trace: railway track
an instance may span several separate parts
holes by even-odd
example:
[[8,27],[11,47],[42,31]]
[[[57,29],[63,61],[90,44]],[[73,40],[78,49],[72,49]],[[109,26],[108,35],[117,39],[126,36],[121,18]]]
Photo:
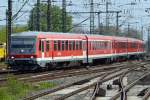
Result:
[[[89,69],[75,70],[60,71],[52,73],[42,74],[29,77],[20,78],[19,80],[30,82],[38,82],[47,80],[51,80],[60,78],[69,77],[83,75],[89,74],[102,72],[107,70],[111,70],[117,68],[121,68],[127,65],[127,62],[126,64],[124,63],[122,64],[118,64],[100,67],[95,67],[94,69],[94,67]],[[130,64],[132,66],[136,66],[139,64],[144,65],[147,63],[136,63],[138,64],[132,63],[132,65]]]
[[[72,83],[63,85],[55,88],[53,89],[43,91],[39,91],[39,92],[34,94],[34,95],[24,98],[23,100],[33,100],[40,97],[45,95],[54,93],[55,92],[69,87],[73,86],[73,85],[78,83],[82,81],[89,80],[91,80],[95,78],[101,77],[101,78],[107,75],[113,73],[115,73],[119,70],[115,70],[115,72],[113,71],[104,72],[99,74],[99,75],[84,79],[80,80],[77,81]],[[93,84],[88,86],[87,88],[86,86],[86,89],[91,87],[95,85],[96,83],[97,82],[93,83]],[[68,97],[73,94],[75,93],[71,93],[71,95],[70,93]],[[77,92],[80,91],[82,90],[78,90]],[[122,70],[121,74],[123,72]],[[85,89],[81,89],[83,90]],[[63,100],[62,98],[61,100]]]
[[[123,91],[125,95],[126,93],[126,92],[130,90],[132,87],[136,85],[136,83],[145,77],[149,75],[150,75],[150,72],[148,71],[146,72],[140,77],[125,87],[119,92],[111,98],[109,99],[111,100],[115,100],[120,97],[120,96]],[[143,100],[147,100],[149,96],[149,92],[146,92],[148,93],[144,96],[146,97],[143,97]],[[127,96],[123,97],[126,98],[126,97]],[[124,100],[125,100],[125,99],[124,98]]]
[[[116,68],[122,67],[126,65],[127,64],[129,63],[127,62],[123,63],[119,63],[111,65],[105,66],[101,67],[103,66],[94,66],[88,69],[83,68],[81,69],[77,69],[65,70],[61,70],[49,72],[35,73],[22,74],[16,75],[16,78],[21,81],[32,82],[32,83],[34,82],[38,82],[47,80],[51,80],[59,78],[68,77],[81,75],[85,75],[88,74],[101,72],[106,70],[110,70]],[[5,77],[1,78],[0,79],[1,84],[5,84],[5,83],[7,79],[8,78],[3,78]],[[1,73],[10,73],[9,71],[7,72],[8,71],[4,72]],[[133,64],[134,66],[134,63],[138,63],[137,62],[133,62]],[[12,73],[16,71],[12,71],[11,74]],[[143,65],[145,64],[147,63],[143,63]]]
[[[19,75],[19,77],[21,77],[28,76],[28,75],[31,76],[30,74],[33,72],[19,72],[15,70],[14,70],[0,69],[0,75],[10,74],[17,75],[15,76]],[[37,73],[39,72],[35,73],[33,74],[38,74],[36,75],[50,72],[60,72],[61,68],[60,70],[49,71],[43,72]],[[115,63],[112,65],[116,65],[121,63]],[[70,69],[73,70],[77,70],[77,68],[73,68],[75,69]],[[103,65],[99,65],[99,67],[101,66],[105,66]],[[82,69],[86,69],[84,68],[79,68]],[[64,69],[67,70],[71,70],[69,69]],[[63,68],[62,70],[64,71]],[[21,76],[20,75],[21,73]]]
[[9,74],[17,72],[18,71],[12,70],[0,70],[0,75]]
[[143,97],[142,100],[148,100],[148,99],[150,96],[150,87]]
[[[128,67],[123,67],[124,66],[120,67],[119,69],[119,67],[116,69],[112,69],[112,71],[109,70],[105,71],[107,70],[102,70],[104,71],[100,73],[100,70],[99,73],[101,74],[88,79],[84,79],[86,80],[90,80],[94,78],[101,77],[102,79],[100,80],[99,78],[100,82],[101,83],[102,83],[111,79],[115,77],[117,77],[121,75],[123,75],[121,74],[127,71],[130,71],[128,70],[130,69],[128,65]],[[49,89],[51,90],[40,91],[42,92],[35,93],[35,95],[24,98],[24,100],[35,100],[33,99],[38,98],[45,95],[50,94],[57,91],[71,86],[77,83],[78,83],[78,82],[74,82],[74,83],[69,84],[54,88],[53,90]],[[85,87],[82,89],[69,94],[67,94],[67,95],[57,99],[55,100],[63,100],[68,97],[72,96],[74,94],[85,90],[85,89],[93,87],[95,85],[96,85],[97,82],[95,82],[95,83],[87,87]],[[135,65],[137,64],[133,65],[133,64],[129,66],[132,67],[130,66],[135,66],[132,68],[136,68],[139,64]],[[117,71],[119,71],[122,73],[117,74],[116,75]],[[80,82],[85,80],[80,80],[79,82]],[[144,64],[145,63],[141,64],[143,66]],[[108,78],[103,78],[106,77]],[[122,70],[124,71],[121,71]]]
[[[63,69],[59,69],[50,71],[38,72],[20,72],[13,70],[0,70],[0,75],[3,76],[10,74],[14,75],[18,78],[23,78],[33,76],[33,77],[45,75],[56,74],[64,73],[69,71],[72,72],[70,71],[74,72],[72,71],[86,70],[84,66],[84,69],[83,67],[81,68],[77,68]],[[107,65],[104,65],[92,66],[92,68],[87,68],[90,69],[104,66],[108,66],[111,64]],[[115,63],[111,65],[115,65],[114,66],[116,65],[125,64],[125,62],[123,63]]]
[[[95,73],[101,72],[105,70],[110,70],[114,68],[122,67],[123,66],[127,64],[122,63],[124,64],[114,64],[112,67],[111,65],[107,66],[99,67],[93,66],[92,68],[86,69],[85,68],[81,69],[64,70],[62,70],[55,72],[57,71],[49,72],[45,72],[37,74],[38,73],[34,74],[29,74],[31,75],[27,74],[23,75],[16,76],[18,80],[22,81],[31,82],[31,83],[36,82],[48,80],[52,80],[54,79],[68,77],[82,75],[90,74]],[[7,79],[8,78],[1,78],[0,81],[1,83],[5,84],[5,83]]]

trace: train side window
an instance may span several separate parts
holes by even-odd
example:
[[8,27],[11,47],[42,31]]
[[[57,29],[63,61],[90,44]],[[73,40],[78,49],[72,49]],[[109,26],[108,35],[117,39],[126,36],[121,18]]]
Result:
[[78,41],[76,41],[76,50],[78,50],[78,45],[79,47],[78,42]]
[[72,50],[75,50],[75,41],[72,41]]
[[98,51],[100,48],[100,41],[98,41]]
[[44,52],[44,41],[42,41],[42,52]]
[[89,40],[88,45],[89,50],[91,50],[91,40],[90,42]]
[[64,51],[65,43],[66,42],[62,41],[62,51]]
[[137,46],[137,44],[135,43],[131,43],[131,48],[136,48]]
[[82,41],[79,41],[79,48],[81,51],[82,47]]
[[42,47],[41,49],[42,45],[41,47],[42,44],[42,41],[40,39],[39,44],[39,51],[41,51]]
[[61,51],[61,42],[62,41],[58,40],[58,51]]
[[99,41],[97,41],[96,45],[96,49],[99,50]]
[[65,49],[68,50],[68,41],[66,39],[65,44]]
[[95,41],[95,50],[97,50],[97,41]]
[[103,46],[103,41],[101,41],[101,49],[105,48]]
[[92,49],[94,50],[95,47],[94,42],[93,40],[92,42]]
[[49,49],[50,44],[49,41],[46,41],[46,51],[49,51],[50,47]]
[[69,41],[69,50],[72,50],[72,41]]
[[90,50],[92,50],[92,41],[90,41],[90,46],[91,44]]
[[55,39],[54,44],[54,51],[57,51],[57,41]]
[[94,46],[94,41],[92,41],[92,48],[94,51],[95,44]]
[[98,50],[100,50],[100,41],[98,41]]
[[108,42],[104,42],[104,49],[106,49],[107,45],[106,43]]

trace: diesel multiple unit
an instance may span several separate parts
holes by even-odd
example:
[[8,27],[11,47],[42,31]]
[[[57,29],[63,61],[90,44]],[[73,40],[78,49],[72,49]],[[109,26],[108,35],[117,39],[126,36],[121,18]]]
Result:
[[23,32],[11,36],[11,52],[9,56],[9,61],[8,63],[12,69],[23,70],[34,70],[40,68],[51,68],[57,66],[69,65],[69,64],[73,63],[86,64],[90,64],[102,61],[114,61],[124,59],[128,59],[137,58],[143,56],[144,52],[144,42],[140,40],[131,38],[120,37],[110,36],[96,35],[78,34],[66,33],[44,32]]

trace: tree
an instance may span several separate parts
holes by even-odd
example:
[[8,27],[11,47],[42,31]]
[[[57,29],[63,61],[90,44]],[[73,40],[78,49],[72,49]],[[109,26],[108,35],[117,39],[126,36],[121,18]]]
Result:
[[137,38],[137,39],[141,39],[142,35],[141,37],[141,32],[135,29],[131,28],[129,30],[126,28],[125,30],[124,28],[124,33],[126,37]]
[[103,35],[114,36],[112,35],[116,36],[114,35],[119,36],[120,36],[121,32],[120,28],[117,33],[116,28],[116,26],[109,26],[108,30],[106,27],[107,26],[101,26],[100,30],[99,28],[95,29],[95,33],[98,34]]
[[99,28],[95,29],[95,34],[105,35],[110,36],[115,36],[128,37],[132,38],[141,39],[142,35],[140,31],[132,28],[129,29],[129,32],[127,28],[123,29],[124,30],[119,29],[117,33],[116,28],[116,26],[109,26],[109,28],[110,29],[106,30],[106,26],[103,26],[103,28],[102,26],[100,30]]
[[[61,32],[62,30],[62,9],[60,7],[56,6],[52,6],[51,9],[51,16],[52,14],[51,19],[52,17],[51,24],[51,31],[56,32]],[[40,4],[40,30],[43,31],[47,31],[47,4]],[[35,26],[36,22],[36,17],[37,19],[36,14],[36,9],[37,7],[36,6],[31,10],[29,20],[28,22],[29,30],[33,31],[36,30],[36,24]],[[66,29],[69,30],[72,26],[72,17],[67,14],[66,17],[66,24],[67,22]]]

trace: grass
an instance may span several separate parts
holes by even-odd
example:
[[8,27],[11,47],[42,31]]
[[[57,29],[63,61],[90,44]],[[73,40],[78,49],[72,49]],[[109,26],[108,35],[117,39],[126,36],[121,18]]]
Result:
[[37,86],[33,88],[36,90],[41,90],[49,88],[52,88],[56,86],[56,84],[51,82],[41,82],[43,83],[39,83],[36,85]]
[[4,87],[0,87],[0,100],[19,100],[30,93],[33,92],[49,88],[52,88],[56,86],[56,85],[55,83],[47,82],[39,83],[35,86],[34,86],[31,84],[24,82],[19,81],[13,76],[8,76],[8,79],[6,85]]

